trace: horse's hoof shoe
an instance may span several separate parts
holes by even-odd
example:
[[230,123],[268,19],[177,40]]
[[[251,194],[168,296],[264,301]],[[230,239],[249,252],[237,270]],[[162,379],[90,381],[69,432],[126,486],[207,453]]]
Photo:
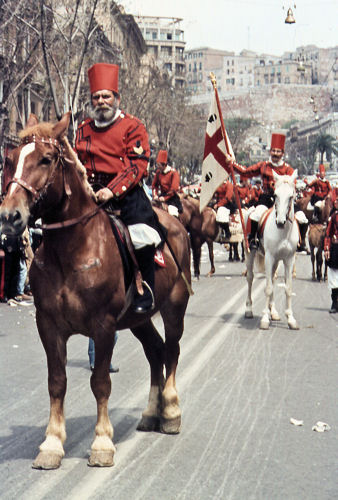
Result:
[[263,321],[261,321],[260,324],[260,329],[264,330],[268,330],[269,328],[269,322]]
[[180,416],[173,419],[166,419],[162,417],[161,420],[160,430],[162,433],[169,434],[177,434],[180,432],[181,426],[181,416]]
[[289,329],[294,330],[299,330],[299,326],[298,326],[297,322],[290,322],[288,323]]
[[32,468],[36,469],[45,470],[50,470],[59,468],[61,464],[62,457],[60,454],[48,452],[46,451],[41,451],[36,458],[32,465]]
[[91,467],[110,467],[114,465],[114,452],[111,450],[99,451],[95,450],[97,451],[92,451],[90,457],[89,457],[87,465]]
[[160,429],[160,421],[159,417],[153,416],[142,416],[142,417],[137,427],[137,430],[145,432],[159,431]]

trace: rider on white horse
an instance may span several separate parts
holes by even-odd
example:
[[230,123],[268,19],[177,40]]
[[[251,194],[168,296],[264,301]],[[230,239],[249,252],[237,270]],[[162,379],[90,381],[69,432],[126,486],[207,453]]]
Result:
[[[273,171],[279,175],[293,175],[294,169],[283,161],[285,141],[285,135],[280,133],[273,133],[271,138],[270,157],[268,161],[263,161],[253,165],[246,167],[235,162],[230,155],[226,155],[226,160],[228,164],[232,164],[234,171],[246,178],[250,178],[260,176],[262,179],[263,187],[262,185],[263,192],[260,196],[257,207],[250,213],[251,227],[251,231],[248,238],[251,249],[257,249],[258,245],[256,239],[259,220],[264,212],[274,204],[274,182]],[[307,221],[305,214],[297,212],[296,217],[300,225],[301,232],[307,229]]]

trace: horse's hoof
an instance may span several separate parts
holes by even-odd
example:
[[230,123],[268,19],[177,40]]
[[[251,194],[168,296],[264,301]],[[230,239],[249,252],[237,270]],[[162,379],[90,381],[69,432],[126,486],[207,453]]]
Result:
[[180,432],[181,426],[181,416],[179,416],[172,419],[166,419],[162,417],[161,416],[160,430],[162,433],[169,434],[177,434]]
[[269,328],[269,322],[264,320],[261,320],[260,325],[260,329],[264,330],[268,330]]
[[206,277],[210,277],[209,278],[213,276],[214,272],[211,272],[211,271],[207,273]]
[[160,431],[160,421],[159,417],[153,416],[142,416],[141,420],[137,426],[137,430],[145,432]]
[[114,465],[114,451],[112,450],[105,450],[101,451],[95,450],[93,451],[92,451],[87,463],[88,466],[93,467],[110,467]]
[[289,329],[294,330],[299,330],[299,327],[296,321],[297,320],[290,320],[292,321],[288,321],[288,325]]
[[281,318],[280,317],[278,313],[276,314],[271,314],[271,319],[274,321],[280,321]]
[[45,470],[50,470],[59,468],[61,464],[62,457],[60,454],[49,452],[51,451],[40,451],[40,452],[34,461],[32,465],[32,468],[36,469]]
[[252,311],[246,311],[245,314],[245,318],[250,319],[254,318],[253,317],[253,315]]
[[194,276],[192,279],[192,281],[196,282],[199,281],[199,276]]

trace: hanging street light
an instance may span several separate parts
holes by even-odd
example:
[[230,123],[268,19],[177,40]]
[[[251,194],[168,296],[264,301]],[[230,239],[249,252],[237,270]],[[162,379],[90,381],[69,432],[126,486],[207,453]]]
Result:
[[[287,11],[287,16],[285,20],[285,23],[288,24],[294,24],[296,22],[294,16],[293,12],[290,6]],[[296,8],[296,5],[294,5],[294,8]]]

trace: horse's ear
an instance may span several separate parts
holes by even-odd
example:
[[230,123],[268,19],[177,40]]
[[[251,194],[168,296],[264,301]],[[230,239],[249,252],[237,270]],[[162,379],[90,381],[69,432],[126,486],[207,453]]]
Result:
[[29,116],[28,120],[26,124],[25,128],[29,128],[35,126],[39,123],[37,116],[35,114],[31,113]]
[[277,182],[280,178],[281,176],[273,170],[272,171],[275,182]]
[[293,171],[292,177],[291,175],[293,182],[296,178],[297,180],[298,175],[298,171],[297,169]]
[[62,116],[61,120],[54,125],[53,128],[54,137],[56,138],[60,138],[67,132],[69,125],[71,112],[67,112]]

